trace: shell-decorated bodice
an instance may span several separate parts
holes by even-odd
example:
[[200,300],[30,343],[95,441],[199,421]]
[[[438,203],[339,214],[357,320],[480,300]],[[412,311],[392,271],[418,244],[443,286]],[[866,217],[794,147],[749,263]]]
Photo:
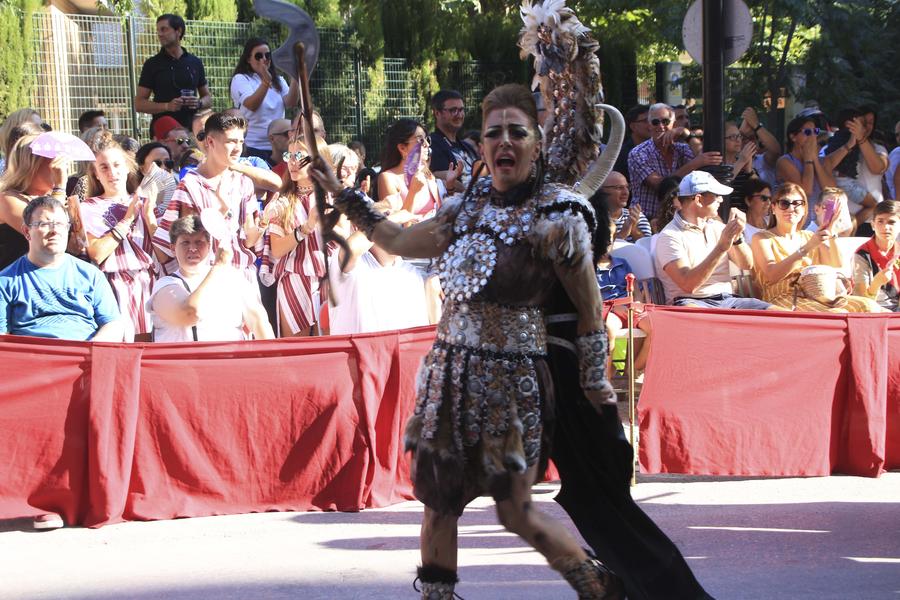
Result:
[[543,306],[557,285],[554,266],[558,264],[574,264],[591,256],[591,234],[595,226],[594,212],[585,198],[566,186],[558,184],[544,184],[538,193],[514,204],[506,204],[503,197],[491,189],[490,178],[479,181],[469,196],[448,201],[443,208],[455,212],[452,241],[438,263],[442,287],[449,302],[453,304],[479,300],[514,306]]

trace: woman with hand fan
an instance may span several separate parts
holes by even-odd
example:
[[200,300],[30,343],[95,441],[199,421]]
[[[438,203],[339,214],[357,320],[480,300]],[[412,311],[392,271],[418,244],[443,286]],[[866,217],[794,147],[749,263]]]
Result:
[[393,214],[403,210],[409,215],[405,222],[410,225],[433,216],[442,202],[436,179],[428,167],[430,156],[430,145],[429,138],[423,127],[413,119],[400,119],[388,129],[381,160],[381,172],[378,178],[378,201],[389,203]]
[[[268,229],[265,236],[263,264],[261,278],[265,284],[277,284],[277,312],[280,337],[318,335],[318,315],[323,299],[320,293],[320,281],[325,275],[324,243],[317,224],[319,217],[315,204],[314,185],[309,175],[310,156],[308,146],[301,139],[290,142],[285,161],[288,165],[280,195],[269,203],[264,211],[263,222],[268,223]],[[317,145],[322,157],[330,156],[324,141],[318,138]]]
[[[0,179],[0,271],[28,252],[28,244],[22,232],[24,224],[22,215],[27,203],[36,196],[52,195],[61,201],[65,201],[64,187],[70,161],[66,156],[48,158],[32,152],[32,145],[40,136],[34,133],[21,136],[12,146],[7,159],[7,167]],[[74,251],[71,242],[69,252]],[[70,218],[77,216],[70,212]]]
[[146,306],[152,287],[154,277],[152,237],[157,228],[157,220],[154,211],[155,203],[135,193],[129,193],[129,181],[134,181],[138,168],[136,162],[113,138],[111,133],[104,131],[94,139],[95,161],[87,173],[87,198],[81,204],[81,218],[87,237],[87,253],[105,274],[113,289],[126,325],[125,341],[130,341],[150,333],[151,321]]

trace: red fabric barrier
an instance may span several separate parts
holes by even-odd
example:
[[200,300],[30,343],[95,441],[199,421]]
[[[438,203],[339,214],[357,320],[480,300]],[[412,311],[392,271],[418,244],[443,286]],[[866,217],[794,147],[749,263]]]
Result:
[[384,334],[235,343],[111,345],[0,336],[0,359],[5,368],[0,399],[0,451],[5,461],[0,476],[0,518],[25,517],[49,511],[61,513],[68,523],[98,526],[123,520],[154,519],[274,510],[354,510],[385,505],[412,498],[407,461],[402,450],[402,429],[414,402],[415,370],[433,340],[433,327]]
[[822,476],[836,471],[876,477],[885,469],[900,467],[900,319],[892,315],[830,315],[807,313],[768,313],[662,307],[652,307],[653,340],[639,405],[641,466],[644,473],[671,472],[696,474]]

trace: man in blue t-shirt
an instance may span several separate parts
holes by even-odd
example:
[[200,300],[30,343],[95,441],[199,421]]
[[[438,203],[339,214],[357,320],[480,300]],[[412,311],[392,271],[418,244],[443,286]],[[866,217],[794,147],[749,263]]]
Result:
[[58,201],[49,196],[40,196],[30,202],[23,212],[23,232],[29,244],[29,252],[0,272],[0,333],[62,339],[119,342],[123,341],[124,327],[112,289],[102,272],[94,266],[65,253],[70,224],[65,207]]

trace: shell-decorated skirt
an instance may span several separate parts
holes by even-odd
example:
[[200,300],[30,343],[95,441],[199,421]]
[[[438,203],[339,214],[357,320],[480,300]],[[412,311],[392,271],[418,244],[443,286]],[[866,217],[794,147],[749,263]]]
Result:
[[488,493],[501,500],[507,493],[510,473],[521,473],[538,462],[541,452],[543,406],[549,386],[549,373],[546,366],[546,336],[541,309],[533,307],[510,307],[488,302],[451,303],[438,325],[436,342],[424,361],[419,372],[416,409],[406,425],[405,446],[413,452],[413,477],[416,497],[438,512],[461,514],[465,505],[477,496]]

